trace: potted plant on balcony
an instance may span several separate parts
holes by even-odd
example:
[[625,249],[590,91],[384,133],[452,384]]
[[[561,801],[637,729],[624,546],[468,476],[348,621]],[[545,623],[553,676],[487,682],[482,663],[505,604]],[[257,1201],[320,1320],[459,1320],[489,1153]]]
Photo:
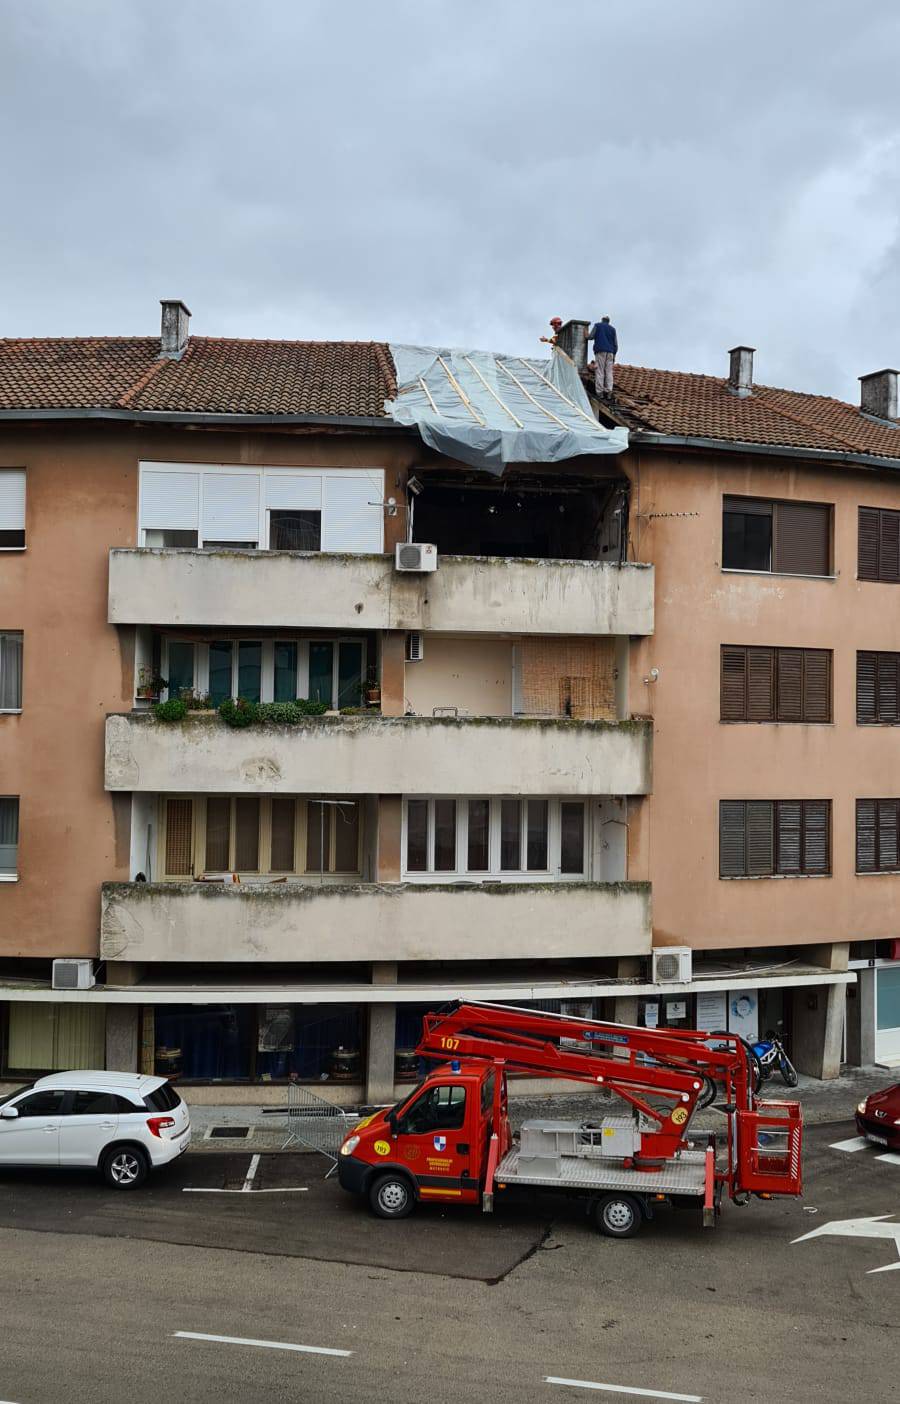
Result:
[[368,706],[373,707],[380,707],[381,699],[381,691],[380,684],[375,675],[371,672],[365,685],[365,699]]
[[168,686],[167,680],[153,667],[141,666],[138,671],[138,678],[136,690],[136,697],[143,700],[155,700],[159,698],[161,691]]

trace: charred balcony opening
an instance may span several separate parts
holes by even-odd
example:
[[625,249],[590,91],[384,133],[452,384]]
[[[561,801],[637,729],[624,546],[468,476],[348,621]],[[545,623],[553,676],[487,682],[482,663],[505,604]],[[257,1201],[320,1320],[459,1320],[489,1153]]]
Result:
[[474,473],[465,477],[424,473],[417,475],[422,488],[414,503],[414,539],[436,544],[439,555],[479,555],[514,558],[623,562],[626,538],[629,482],[623,477],[601,480],[568,476],[557,480],[517,474],[499,484]]

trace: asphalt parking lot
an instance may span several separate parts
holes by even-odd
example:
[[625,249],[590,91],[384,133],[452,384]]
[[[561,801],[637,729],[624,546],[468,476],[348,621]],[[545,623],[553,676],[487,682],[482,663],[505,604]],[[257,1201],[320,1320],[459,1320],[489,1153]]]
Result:
[[702,1231],[691,1214],[665,1214],[627,1243],[602,1239],[574,1203],[547,1199],[537,1211],[509,1206],[489,1219],[472,1210],[427,1206],[402,1223],[384,1223],[322,1175],[323,1162],[306,1155],[261,1156],[247,1187],[253,1156],[246,1152],[186,1157],[134,1195],[112,1192],[94,1177],[29,1173],[0,1175],[0,1293],[5,1345],[0,1357],[0,1400],[36,1404],[65,1400],[156,1399],[177,1380],[178,1398],[250,1400],[273,1392],[289,1400],[520,1401],[589,1397],[602,1386],[608,1398],[646,1397],[815,1404],[899,1398],[897,1296],[900,1285],[900,1159],[853,1147],[854,1128],[846,1122],[807,1130],[804,1199],[727,1207],[716,1231]]

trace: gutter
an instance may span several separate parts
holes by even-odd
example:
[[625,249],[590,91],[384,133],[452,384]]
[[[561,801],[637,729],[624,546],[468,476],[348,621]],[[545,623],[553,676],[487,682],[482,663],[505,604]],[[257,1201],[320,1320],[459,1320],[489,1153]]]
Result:
[[817,449],[783,445],[763,444],[747,441],[737,441],[630,429],[630,444],[639,446],[680,447],[780,457],[791,457],[824,462],[833,466],[856,465],[900,471],[900,458],[885,458],[875,455],[836,450]]
[[386,417],[312,414],[259,414],[164,411],[134,411],[125,409],[80,407],[67,409],[0,409],[0,421],[43,421],[96,420],[151,425],[156,424],[197,425],[219,427],[271,427],[314,426],[366,429],[389,429],[397,433],[408,434],[415,431]]

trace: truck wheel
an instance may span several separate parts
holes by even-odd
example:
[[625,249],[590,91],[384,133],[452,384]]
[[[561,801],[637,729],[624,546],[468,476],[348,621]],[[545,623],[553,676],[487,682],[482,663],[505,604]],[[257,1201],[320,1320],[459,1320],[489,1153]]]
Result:
[[625,1238],[633,1236],[638,1232],[642,1222],[642,1214],[638,1202],[630,1196],[622,1194],[610,1194],[599,1200],[595,1209],[597,1229],[604,1235],[616,1238]]
[[374,1180],[369,1192],[369,1203],[374,1214],[385,1219],[399,1219],[407,1217],[413,1210],[415,1202],[412,1187],[408,1179],[401,1174],[385,1173]]

